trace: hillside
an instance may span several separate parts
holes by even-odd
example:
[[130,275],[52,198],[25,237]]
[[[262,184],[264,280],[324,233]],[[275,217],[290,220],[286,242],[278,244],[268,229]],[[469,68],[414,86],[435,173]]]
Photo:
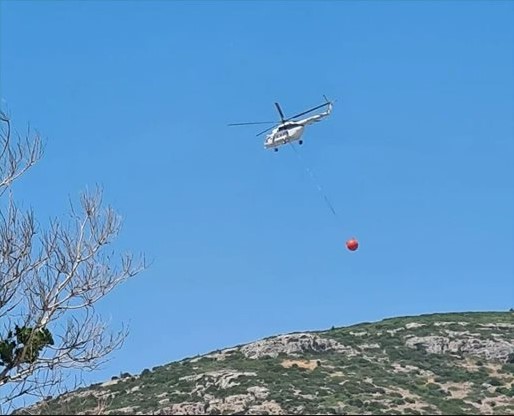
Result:
[[23,413],[55,414],[74,413],[157,414],[450,414],[514,414],[514,313],[509,312],[439,314],[398,318],[321,331],[297,333],[277,336],[146,370],[136,376],[129,375],[75,391],[28,408]]

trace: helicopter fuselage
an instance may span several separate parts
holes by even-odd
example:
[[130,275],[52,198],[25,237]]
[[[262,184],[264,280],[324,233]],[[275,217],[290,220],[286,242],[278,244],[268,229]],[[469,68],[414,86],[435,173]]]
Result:
[[305,126],[300,124],[292,123],[287,123],[280,126],[275,129],[268,135],[266,137],[264,144],[265,149],[277,148],[289,142],[300,140],[301,136],[303,135]]
[[[278,151],[279,147],[298,140],[300,145],[304,142],[301,139],[306,126],[320,121],[331,113],[333,103],[331,102],[325,97],[326,103],[317,106],[286,119],[279,104],[275,102],[275,104],[280,116],[281,123],[272,128],[268,128],[256,135],[259,136],[271,130],[264,140],[264,148]],[[293,120],[299,117],[326,106],[327,110],[321,113],[303,119]],[[244,123],[232,123],[228,126],[235,126],[257,124],[267,124],[272,122],[246,122]]]
[[302,144],[301,138],[304,132],[306,126],[320,121],[331,113],[332,109],[332,103],[328,103],[328,107],[327,111],[307,118],[295,121],[288,121],[279,125],[268,135],[266,137],[264,144],[265,149],[273,149],[278,152],[278,147],[291,142],[298,141]]

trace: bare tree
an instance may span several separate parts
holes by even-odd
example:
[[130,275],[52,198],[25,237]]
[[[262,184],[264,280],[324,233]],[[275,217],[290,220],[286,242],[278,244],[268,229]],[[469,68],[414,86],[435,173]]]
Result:
[[120,347],[128,334],[126,328],[112,334],[95,309],[95,305],[118,285],[146,268],[143,259],[135,264],[133,255],[123,255],[116,263],[113,252],[106,250],[120,231],[120,218],[111,207],[102,208],[102,194],[100,190],[82,193],[78,207],[70,203],[70,217],[67,223],[53,219],[46,230],[40,230],[32,211],[22,212],[15,203],[12,194],[11,184],[37,162],[42,156],[42,141],[38,134],[32,135],[30,130],[23,136],[19,134],[15,143],[9,118],[1,112],[0,168],[0,271],[0,409],[10,406],[18,399],[31,396],[44,397],[59,387],[70,369],[94,369],[103,362],[111,352]]

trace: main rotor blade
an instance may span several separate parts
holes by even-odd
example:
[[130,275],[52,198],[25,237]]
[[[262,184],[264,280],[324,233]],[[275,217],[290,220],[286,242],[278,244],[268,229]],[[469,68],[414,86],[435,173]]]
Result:
[[261,122],[251,122],[237,123],[233,123],[227,125],[229,126],[233,126],[250,125],[268,124],[272,124],[277,122],[274,121],[265,121]]
[[301,113],[295,115],[291,117],[284,121],[287,121],[297,117],[299,117],[306,114],[323,107],[328,105],[331,103],[324,103],[324,104],[317,106]]
[[284,122],[284,115],[280,107],[280,105],[276,102],[275,101],[275,106],[276,106],[279,113],[281,117],[282,122]]
[[275,125],[257,134],[256,136],[259,136],[271,130],[275,127],[277,126]]

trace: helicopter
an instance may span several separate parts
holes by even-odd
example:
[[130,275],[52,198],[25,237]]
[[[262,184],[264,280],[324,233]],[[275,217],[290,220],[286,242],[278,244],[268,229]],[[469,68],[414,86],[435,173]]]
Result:
[[[262,124],[268,124],[273,123],[273,126],[257,134],[259,136],[271,130],[264,140],[264,149],[273,149],[277,152],[280,146],[296,141],[301,145],[303,144],[302,136],[307,125],[320,121],[331,114],[333,103],[324,96],[326,102],[322,104],[288,118],[285,117],[279,103],[275,102],[276,108],[280,116],[280,123],[272,122],[260,122],[232,123],[228,126],[236,126]],[[327,111],[299,120],[293,120],[323,107],[327,107]]]

